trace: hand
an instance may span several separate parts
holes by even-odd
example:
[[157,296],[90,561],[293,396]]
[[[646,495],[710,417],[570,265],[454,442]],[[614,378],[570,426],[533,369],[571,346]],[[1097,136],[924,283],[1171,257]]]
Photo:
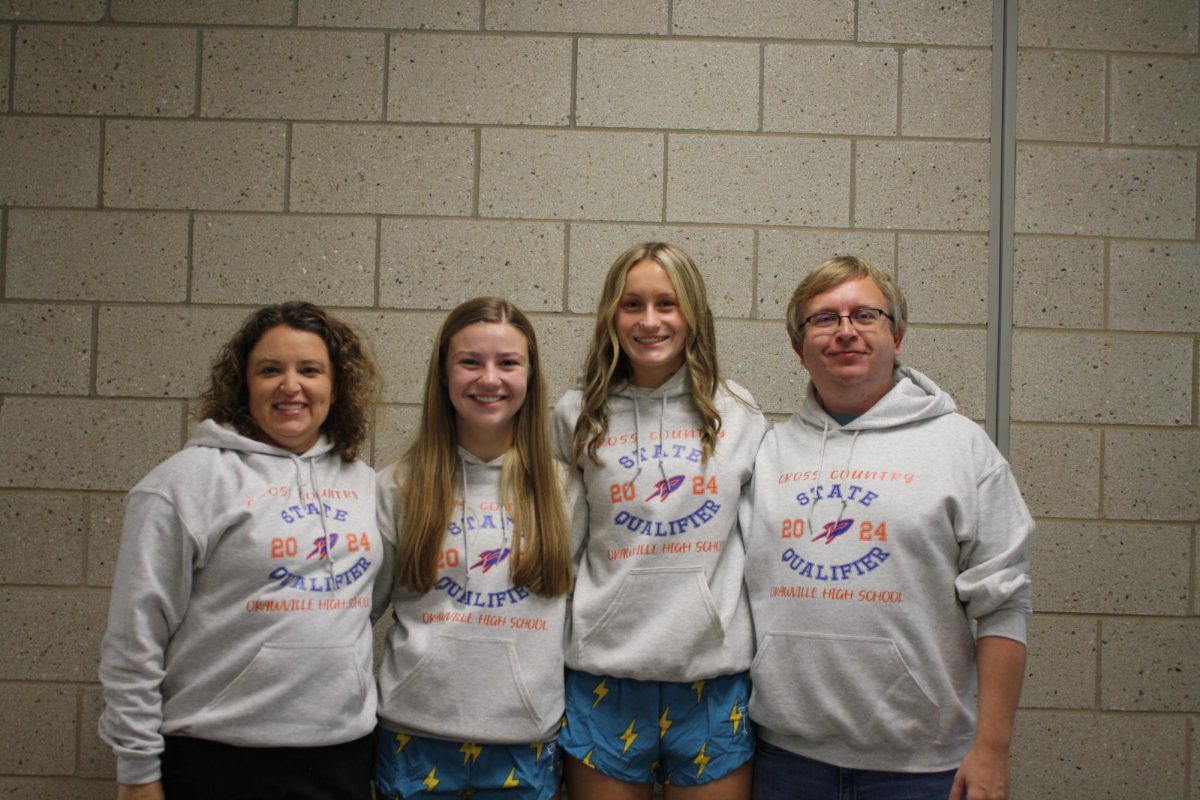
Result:
[[1008,800],[1010,791],[1009,780],[1009,759],[1007,751],[981,746],[977,743],[965,757],[956,774],[949,800]]
[[118,784],[117,800],[165,800],[161,781],[155,781],[150,783],[133,785],[127,784]]

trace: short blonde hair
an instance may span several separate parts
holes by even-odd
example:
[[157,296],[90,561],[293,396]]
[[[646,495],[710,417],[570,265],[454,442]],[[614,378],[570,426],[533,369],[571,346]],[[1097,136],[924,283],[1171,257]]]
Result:
[[907,301],[901,288],[891,274],[856,256],[845,255],[834,257],[817,266],[802,280],[793,293],[787,307],[786,318],[787,331],[794,346],[800,347],[804,340],[805,306],[809,300],[846,282],[867,277],[874,282],[887,300],[889,308],[883,309],[893,316],[891,322],[894,333],[901,337],[907,328]]

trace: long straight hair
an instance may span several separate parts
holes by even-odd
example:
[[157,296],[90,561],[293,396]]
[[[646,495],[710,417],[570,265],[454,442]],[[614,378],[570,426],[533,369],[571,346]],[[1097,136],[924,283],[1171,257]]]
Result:
[[701,418],[703,461],[713,456],[722,419],[715,405],[716,389],[726,387],[719,370],[714,325],[703,279],[693,261],[683,250],[669,243],[648,242],[635,245],[620,255],[608,270],[598,305],[593,337],[585,363],[582,405],[573,436],[571,458],[573,465],[578,465],[584,450],[594,463],[599,464],[598,449],[608,432],[609,414],[606,403],[613,385],[630,379],[632,371],[628,357],[621,349],[616,331],[615,320],[630,269],[642,261],[652,261],[663,267],[674,288],[679,306],[688,327],[684,350],[685,362],[689,369],[691,395]]
[[451,311],[440,328],[429,362],[419,431],[396,474],[397,491],[403,507],[403,531],[397,550],[396,581],[412,592],[428,592],[437,578],[437,559],[453,512],[458,464],[457,418],[447,388],[447,355],[452,336],[476,323],[507,323],[520,331],[527,341],[529,370],[526,398],[513,419],[514,438],[504,457],[501,474],[501,501],[512,510],[514,533],[509,567],[512,584],[548,598],[566,593],[572,584],[568,526],[558,474],[549,442],[547,396],[534,330],[527,317],[508,301],[491,296],[467,300]]

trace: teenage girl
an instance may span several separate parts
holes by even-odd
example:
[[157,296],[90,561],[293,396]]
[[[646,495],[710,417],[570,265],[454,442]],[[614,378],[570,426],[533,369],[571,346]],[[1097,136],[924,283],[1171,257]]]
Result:
[[389,600],[396,621],[387,634],[381,671],[376,781],[381,796],[389,798],[458,797],[460,792],[505,791],[505,797],[539,800],[555,797],[562,775],[556,741],[563,712],[563,642],[567,595],[572,581],[568,524],[549,440],[546,394],[534,331],[524,313],[500,298],[478,298],[461,303],[443,322],[429,363],[420,428],[402,463],[385,468],[379,475],[379,522],[389,565],[394,560],[395,580],[377,583],[375,611],[384,610]]
[[560,457],[576,468],[587,497],[572,526],[586,529],[586,543],[579,562],[567,654],[567,723],[561,738],[570,800],[650,799],[655,780],[664,783],[667,799],[749,798],[753,736],[746,711],[753,646],[751,622],[743,578],[744,547],[738,529],[738,505],[751,477],[754,456],[767,425],[746,390],[720,378],[713,323],[701,275],[688,255],[670,244],[645,242],[624,252],[607,272],[581,389],[569,391],[554,408],[554,434]]

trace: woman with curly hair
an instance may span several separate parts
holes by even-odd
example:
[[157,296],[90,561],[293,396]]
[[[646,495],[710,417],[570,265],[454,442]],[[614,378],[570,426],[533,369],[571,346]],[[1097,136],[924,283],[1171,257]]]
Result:
[[376,389],[376,368],[354,331],[313,304],[290,302],[254,312],[218,354],[192,436],[186,447],[156,468],[129,492],[100,670],[106,702],[99,730],[117,755],[118,798],[359,798],[369,800],[376,702],[372,679],[371,590],[380,563],[373,470],[358,459]]
[[581,388],[568,391],[554,409],[554,434],[560,457],[572,465],[586,492],[585,510],[572,521],[587,534],[578,569],[566,663],[566,725],[560,739],[570,800],[650,800],[653,782],[663,782],[667,800],[748,799],[753,741],[746,714],[753,643],[748,601],[743,584],[744,547],[739,535],[738,511],[766,425],[747,390],[722,379],[718,366],[714,327],[702,277],[691,258],[672,244],[651,242],[632,246],[609,269],[600,298]]

